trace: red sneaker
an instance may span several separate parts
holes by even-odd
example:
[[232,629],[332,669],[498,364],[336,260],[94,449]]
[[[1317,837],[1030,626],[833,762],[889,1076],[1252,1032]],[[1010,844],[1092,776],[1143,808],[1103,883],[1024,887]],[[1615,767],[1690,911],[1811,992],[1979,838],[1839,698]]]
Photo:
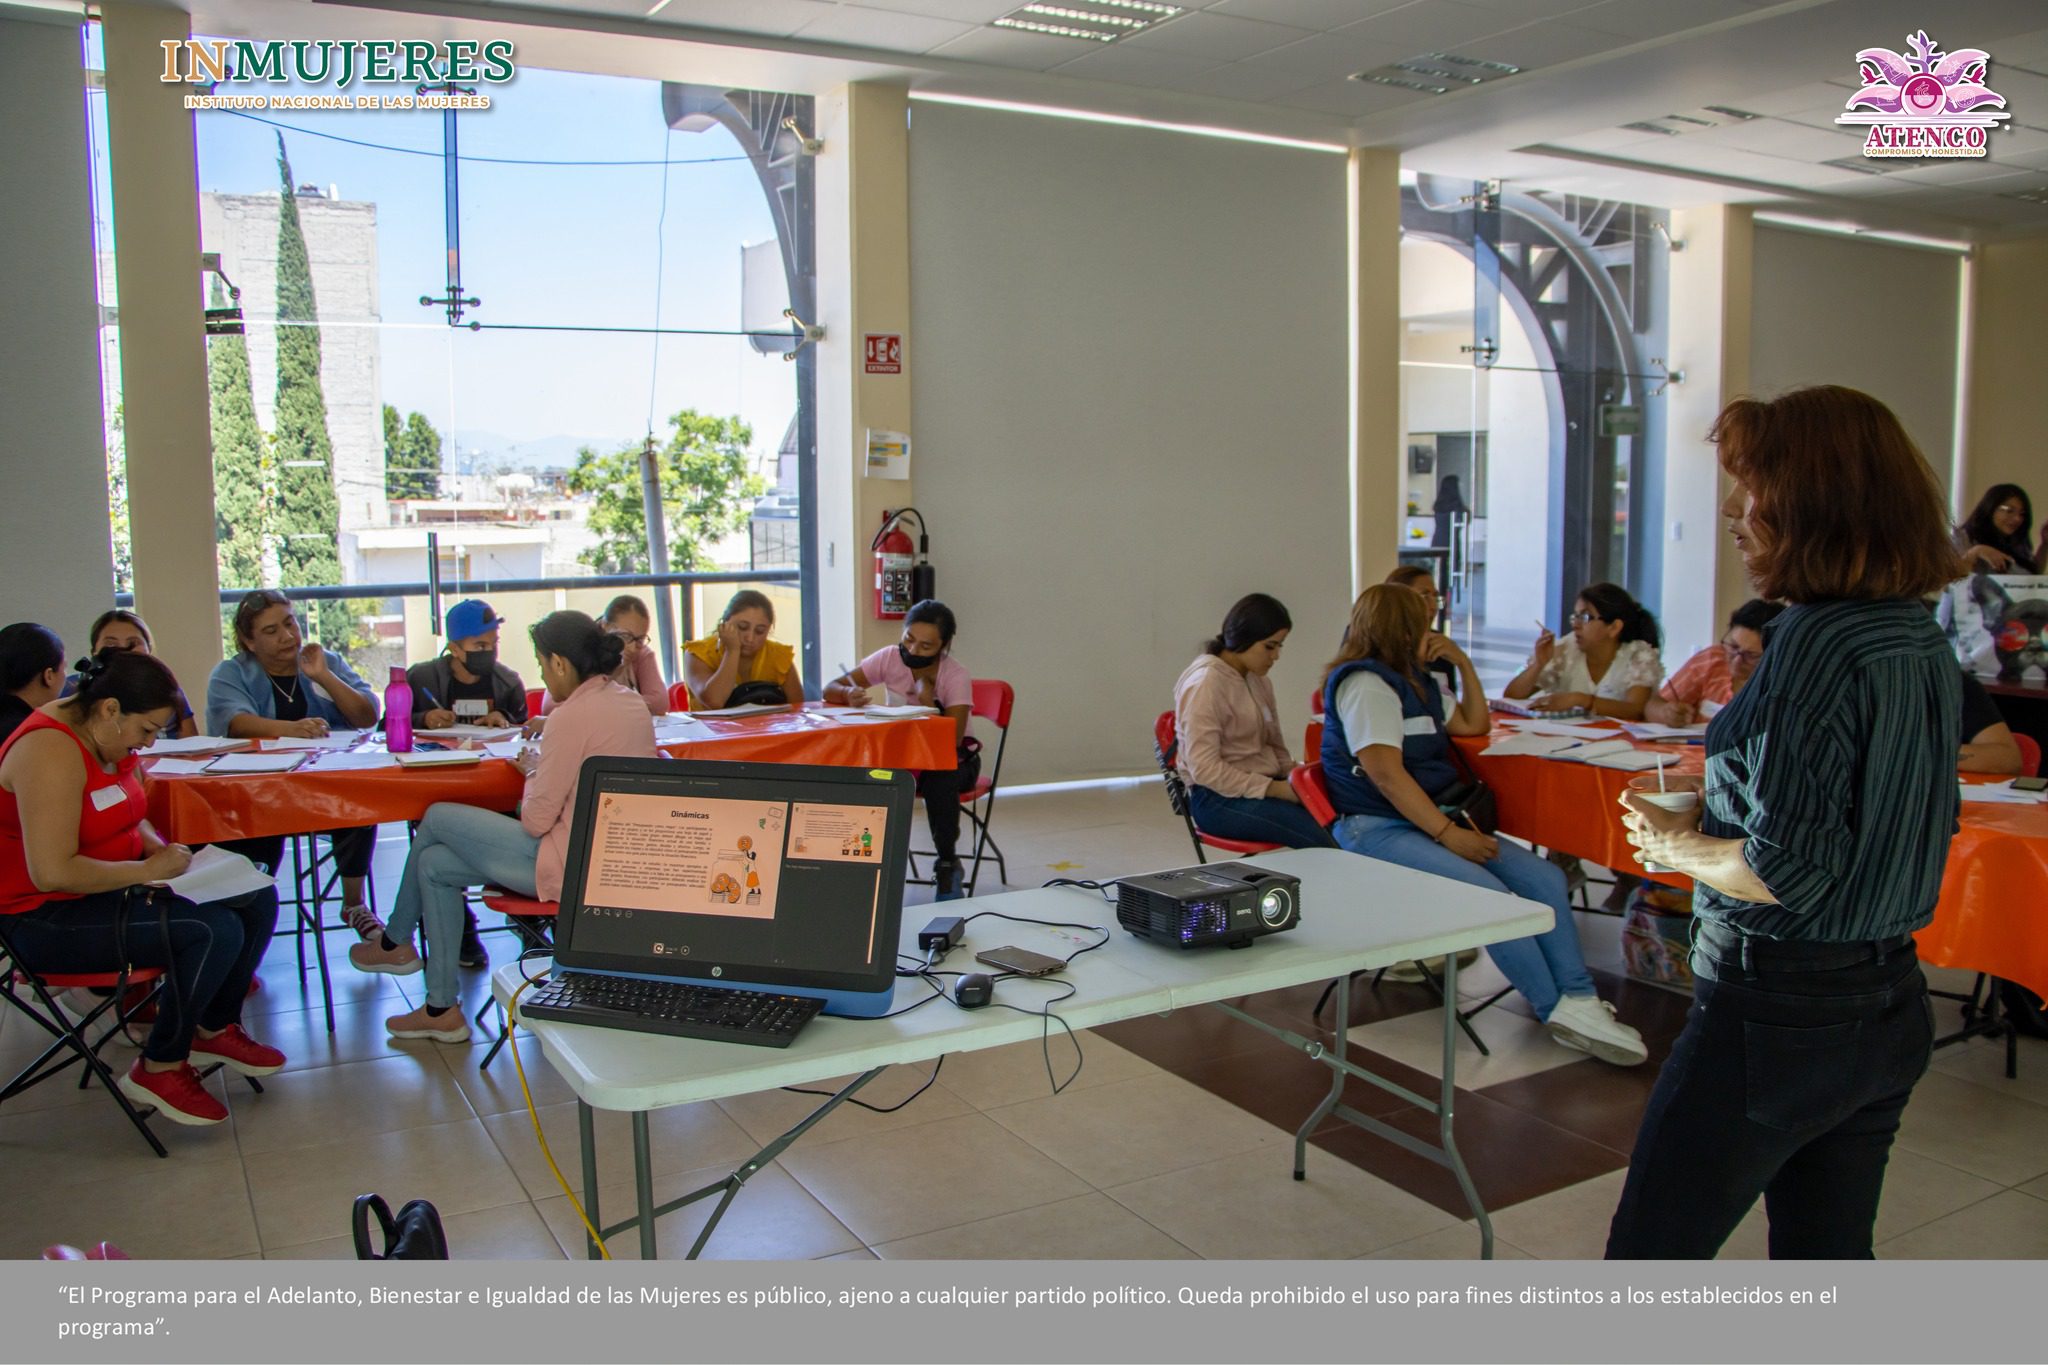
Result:
[[258,1077],[272,1075],[283,1068],[287,1059],[279,1050],[256,1042],[245,1032],[240,1024],[231,1024],[219,1034],[209,1039],[195,1035],[191,1044],[190,1056],[197,1065],[206,1065],[216,1062],[240,1075]]
[[155,1072],[146,1070],[144,1060],[139,1057],[129,1071],[117,1079],[117,1087],[138,1107],[154,1108],[171,1122],[194,1126],[208,1126],[222,1122],[229,1116],[226,1108],[206,1090],[196,1071],[187,1063],[169,1071]]

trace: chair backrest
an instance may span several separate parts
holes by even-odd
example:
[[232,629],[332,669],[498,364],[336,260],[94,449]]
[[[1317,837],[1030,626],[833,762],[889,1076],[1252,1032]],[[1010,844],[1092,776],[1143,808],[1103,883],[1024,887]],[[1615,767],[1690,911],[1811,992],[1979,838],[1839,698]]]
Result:
[[689,693],[687,683],[679,681],[670,685],[668,691],[668,704],[671,712],[687,712],[689,708]]
[[546,693],[544,689],[538,688],[527,689],[526,696],[527,710],[529,718],[539,716],[545,703]]
[[1312,716],[1321,716],[1324,711],[1324,704],[1323,689],[1319,686],[1311,692],[1309,703]]
[[1327,828],[1336,820],[1337,814],[1328,794],[1320,761],[1310,761],[1295,766],[1289,773],[1289,781],[1306,811],[1320,824]]
[[1305,728],[1303,757],[1304,761],[1315,761],[1320,754],[1325,727],[1325,722],[1319,719],[1308,722]]
[[971,715],[989,720],[1000,730],[1006,731],[1009,727],[1014,703],[1014,689],[1007,682],[989,679],[977,679],[972,682]]
[[2032,736],[2015,731],[2014,738],[2021,754],[2023,774],[2030,776],[2040,776],[2042,753],[2040,745]]

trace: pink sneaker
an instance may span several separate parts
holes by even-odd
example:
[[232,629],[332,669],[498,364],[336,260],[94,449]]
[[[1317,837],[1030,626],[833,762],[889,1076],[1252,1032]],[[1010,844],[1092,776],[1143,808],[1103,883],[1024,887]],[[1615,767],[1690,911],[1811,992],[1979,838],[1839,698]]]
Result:
[[274,1074],[284,1067],[287,1058],[278,1050],[256,1042],[245,1032],[240,1024],[232,1024],[213,1038],[202,1038],[195,1034],[190,1051],[191,1058],[199,1065],[209,1065],[216,1062],[243,1076],[260,1077]]
[[222,1122],[228,1117],[228,1110],[206,1090],[196,1071],[188,1062],[168,1071],[155,1072],[147,1070],[143,1059],[138,1058],[128,1072],[117,1079],[117,1086],[130,1101],[139,1107],[155,1109],[172,1122],[193,1126],[208,1126]]
[[387,1019],[387,1030],[394,1039],[424,1039],[451,1045],[467,1042],[472,1035],[460,1004],[438,1016],[430,1015],[424,1005],[406,1014]]
[[391,949],[384,949],[379,941],[371,938],[350,947],[348,954],[351,964],[363,972],[410,976],[423,970],[423,960],[409,943],[400,943]]

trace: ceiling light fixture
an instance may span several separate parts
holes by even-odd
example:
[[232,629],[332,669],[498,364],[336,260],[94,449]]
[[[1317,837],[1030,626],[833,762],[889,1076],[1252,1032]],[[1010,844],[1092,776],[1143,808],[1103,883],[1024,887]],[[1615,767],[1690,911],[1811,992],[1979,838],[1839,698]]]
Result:
[[658,0],[647,12],[646,17],[652,18],[656,16],[670,4],[673,0]]
[[1619,125],[1626,130],[1660,134],[1666,136],[1678,136],[1682,135],[1682,130],[1660,123],[1645,121],[1638,121]]
[[1119,35],[1110,31],[1082,29],[1066,25],[1053,24],[1009,16],[1005,16],[992,21],[993,27],[1055,36],[1104,42],[1113,42]]
[[1827,235],[1877,241],[1966,255],[1973,251],[1973,244],[1966,241],[1938,238],[1909,233],[1867,228],[1856,224],[1769,211],[1757,211],[1752,215],[1755,223]]
[[1377,68],[1351,74],[1347,80],[1413,90],[1424,94],[1441,95],[1460,88],[1467,88],[1522,73],[1522,67],[1449,53],[1427,52]]
[[1341,144],[1303,140],[1212,126],[1182,124],[1129,116],[960,95],[914,91],[908,94],[912,101],[945,104],[1156,130],[1287,147],[1311,151],[1348,154],[1350,147]]
[[1030,0],[1017,9],[990,22],[992,27],[1098,42],[1111,42],[1148,28],[1183,12],[1181,7],[1152,0]]
[[1704,106],[1707,111],[1725,116],[1740,121],[1755,121],[1763,116],[1752,112],[1728,106],[1716,105]]

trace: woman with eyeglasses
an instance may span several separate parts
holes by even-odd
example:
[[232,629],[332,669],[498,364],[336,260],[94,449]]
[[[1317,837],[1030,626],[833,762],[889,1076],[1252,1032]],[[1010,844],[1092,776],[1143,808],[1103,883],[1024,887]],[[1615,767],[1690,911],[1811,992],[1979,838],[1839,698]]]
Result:
[[[668,691],[651,643],[652,617],[647,603],[637,595],[620,594],[608,604],[598,623],[605,632],[619,637],[623,647],[623,660],[611,679],[639,695],[653,716],[661,716],[669,713]],[[544,691],[539,716],[528,721],[525,729],[530,736],[541,733],[544,727],[542,719],[552,711],[554,704],[552,693]]]
[[1644,718],[1655,723],[1678,726],[1691,726],[1702,716],[1704,705],[1726,706],[1749,679],[1764,655],[1764,627],[1785,609],[1782,605],[1753,598],[1732,612],[1722,641],[1693,655],[1664,684],[1657,696],[1648,702]]
[[[2041,553],[2031,538],[2033,519],[2029,495],[2018,485],[2003,483],[1991,486],[1954,534],[1955,545],[1972,567],[1996,574],[2034,574],[2041,571]],[[2048,546],[2048,535],[2042,543]]]
[[[1406,587],[1422,597],[1428,612],[1429,631],[1433,634],[1437,633],[1443,609],[1442,597],[1432,571],[1423,565],[1403,564],[1396,567],[1382,582],[1389,584]],[[1426,666],[1449,696],[1458,696],[1458,671],[1447,659],[1437,658]]]
[[1505,698],[1530,701],[1531,708],[1540,711],[1583,710],[1597,716],[1626,721],[1640,720],[1664,672],[1660,655],[1661,633],[1656,618],[1624,589],[1612,583],[1599,583],[1583,588],[1575,604],[1570,635],[1561,642],[1546,628],[1539,636],[1527,666],[1503,689]]

